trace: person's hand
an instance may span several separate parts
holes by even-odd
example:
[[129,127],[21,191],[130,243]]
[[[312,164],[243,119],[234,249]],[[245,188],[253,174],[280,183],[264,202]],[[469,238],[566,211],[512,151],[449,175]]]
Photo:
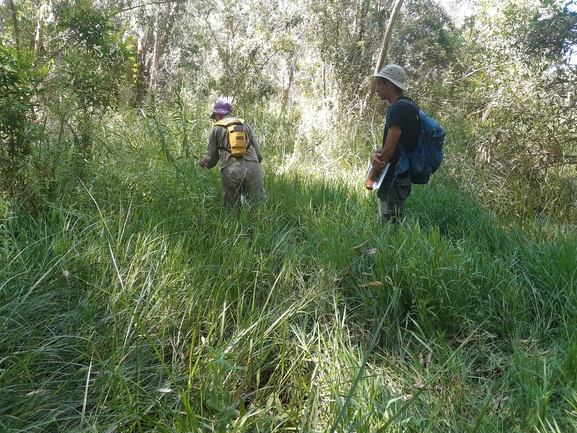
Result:
[[373,153],[372,151],[370,158],[371,164],[376,170],[380,170],[384,168],[386,164],[379,159],[379,152],[375,151]]
[[201,160],[200,158],[199,165],[204,168],[206,167],[205,161],[205,158],[202,158]]

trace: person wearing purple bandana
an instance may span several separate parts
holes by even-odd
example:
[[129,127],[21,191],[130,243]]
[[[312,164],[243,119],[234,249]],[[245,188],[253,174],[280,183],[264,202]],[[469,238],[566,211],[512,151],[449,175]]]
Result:
[[[259,143],[252,129],[248,123],[244,122],[247,144],[246,153],[240,157],[235,157],[227,150],[228,144],[228,130],[222,126],[214,125],[209,133],[207,155],[198,162],[201,167],[210,169],[220,161],[220,171],[223,190],[222,194],[224,206],[239,206],[243,197],[248,202],[262,202],[266,197],[263,174],[261,167],[262,157]],[[238,119],[232,115],[233,107],[230,102],[223,100],[218,100],[214,106],[210,118],[217,122],[221,120]]]

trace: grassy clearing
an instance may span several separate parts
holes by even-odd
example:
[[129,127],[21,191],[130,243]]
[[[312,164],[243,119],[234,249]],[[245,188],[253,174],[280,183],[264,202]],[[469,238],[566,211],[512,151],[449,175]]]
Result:
[[[507,224],[482,208],[449,178],[439,174],[430,186],[413,188],[404,224],[394,228],[377,224],[375,196],[361,189],[365,160],[324,144],[324,158],[295,133],[293,142],[280,139],[287,119],[268,119],[265,169],[269,200],[262,206],[232,214],[220,207],[218,172],[200,170],[195,160],[205,149],[201,114],[191,114],[188,131],[179,117],[166,120],[154,113],[140,114],[129,122],[116,120],[103,140],[107,146],[94,164],[92,178],[38,219],[19,214],[3,203],[0,227],[0,427],[4,432],[57,431],[196,432],[200,431],[513,432],[564,432],[577,430],[576,258],[577,238],[569,230]],[[352,134],[353,148],[363,149],[362,139]]]

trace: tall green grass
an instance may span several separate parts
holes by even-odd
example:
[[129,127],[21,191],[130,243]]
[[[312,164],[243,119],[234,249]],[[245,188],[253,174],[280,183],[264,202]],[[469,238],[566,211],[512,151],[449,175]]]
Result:
[[[366,159],[331,144],[344,132],[336,131],[319,150],[308,148],[296,129],[286,137],[289,120],[281,116],[260,120],[272,141],[264,144],[267,203],[234,211],[221,208],[219,172],[201,170],[195,160],[204,153],[206,127],[200,111],[166,117],[159,112],[135,113],[111,120],[103,138],[106,145],[92,167],[93,175],[40,217],[31,217],[3,202],[0,228],[0,430],[10,432],[30,431],[221,432],[228,431],[483,432],[565,432],[577,429],[576,268],[577,239],[571,231],[537,225],[520,227],[485,210],[450,178],[439,173],[430,185],[413,187],[403,224],[381,227],[376,216],[376,196],[362,189]],[[350,133],[351,149],[369,150],[362,136]]]

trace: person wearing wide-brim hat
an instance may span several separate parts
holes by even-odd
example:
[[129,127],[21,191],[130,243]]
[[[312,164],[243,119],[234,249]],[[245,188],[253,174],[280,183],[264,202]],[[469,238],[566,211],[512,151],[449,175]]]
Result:
[[373,174],[389,165],[383,181],[378,191],[379,211],[379,217],[383,223],[397,221],[404,216],[405,202],[411,191],[412,185],[410,175],[406,173],[396,173],[396,167],[401,154],[398,144],[401,143],[405,151],[409,153],[415,150],[418,144],[420,129],[418,114],[412,106],[406,103],[397,103],[403,99],[411,100],[402,94],[407,90],[405,85],[406,75],[404,69],[397,65],[389,64],[372,77],[377,79],[377,91],[381,100],[386,100],[389,105],[387,112],[383,140],[383,145],[380,150],[372,152],[370,157],[373,168],[370,173],[365,184],[367,189],[373,189]]
[[213,168],[220,160],[220,168],[223,193],[222,191],[223,203],[227,206],[241,205],[241,196],[248,201],[260,202],[266,198],[263,174],[260,163],[263,159],[258,141],[251,127],[247,122],[243,121],[247,144],[246,153],[240,157],[236,157],[231,154],[227,128],[220,125],[222,120],[226,123],[239,118],[232,116],[233,106],[229,101],[219,99],[214,106],[210,116],[215,122],[209,134],[207,156],[198,161],[200,166],[206,168]]

